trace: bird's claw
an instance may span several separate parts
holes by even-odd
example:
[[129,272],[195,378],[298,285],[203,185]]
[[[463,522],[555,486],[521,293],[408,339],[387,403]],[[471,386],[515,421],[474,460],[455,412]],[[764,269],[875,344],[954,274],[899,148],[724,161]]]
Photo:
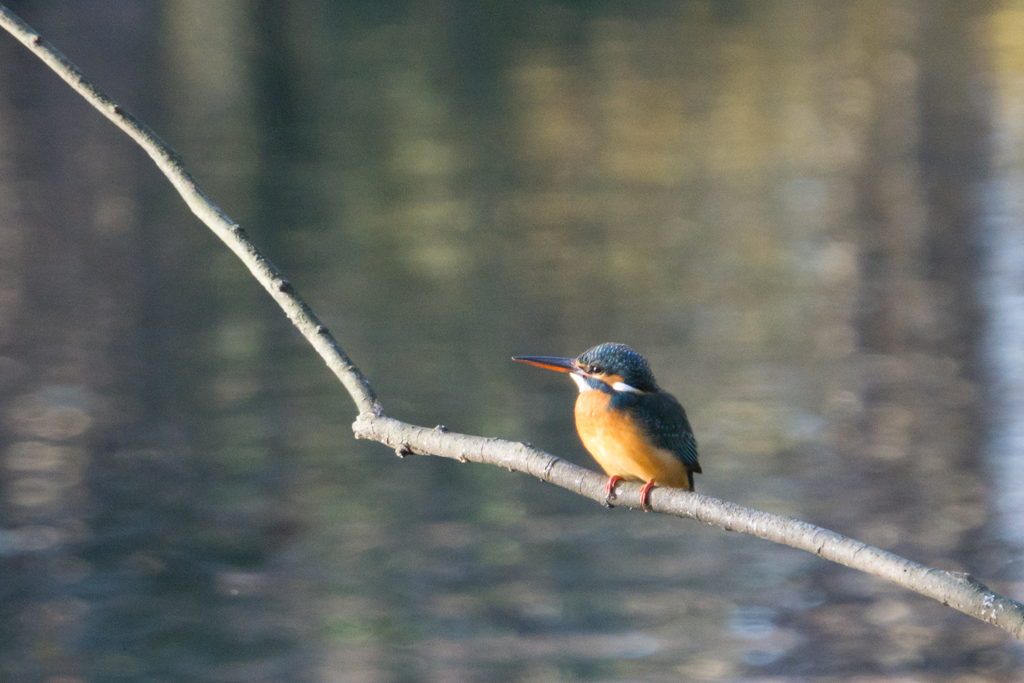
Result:
[[654,479],[650,479],[641,489],[640,494],[640,509],[647,511],[651,510],[650,497],[651,491],[654,487],[655,483]]
[[623,478],[617,475],[611,475],[609,478],[605,488],[606,496],[605,503],[606,507],[614,507],[611,501],[616,497],[614,489],[615,486],[618,482],[623,480]]

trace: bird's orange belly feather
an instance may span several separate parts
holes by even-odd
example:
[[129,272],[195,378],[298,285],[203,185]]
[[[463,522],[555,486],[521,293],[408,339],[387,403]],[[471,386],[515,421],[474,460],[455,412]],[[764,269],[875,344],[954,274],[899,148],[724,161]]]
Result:
[[652,479],[659,485],[689,489],[689,476],[686,468],[680,459],[669,450],[656,448],[643,433],[642,427],[633,421],[628,414],[619,411],[609,410],[610,395],[598,390],[592,390],[579,393],[575,409],[577,431],[584,445],[605,472],[628,480],[645,482]]

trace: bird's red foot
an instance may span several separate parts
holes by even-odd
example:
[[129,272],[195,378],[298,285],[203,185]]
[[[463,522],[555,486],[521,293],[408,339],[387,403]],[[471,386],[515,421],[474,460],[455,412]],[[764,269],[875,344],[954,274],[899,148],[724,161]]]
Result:
[[620,475],[611,475],[606,485],[606,504],[611,508],[611,501],[615,496],[614,488],[617,483],[624,480]]
[[640,505],[641,509],[646,510],[651,510],[650,499],[649,501],[651,490],[654,488],[655,480],[651,479],[641,488],[640,495],[641,504]]

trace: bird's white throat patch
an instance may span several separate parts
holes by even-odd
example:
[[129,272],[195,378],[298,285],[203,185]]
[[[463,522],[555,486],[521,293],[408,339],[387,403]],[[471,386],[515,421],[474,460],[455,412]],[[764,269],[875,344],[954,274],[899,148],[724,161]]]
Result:
[[592,389],[587,382],[585,377],[581,375],[574,373],[570,373],[570,377],[577,385],[579,389],[580,393]]

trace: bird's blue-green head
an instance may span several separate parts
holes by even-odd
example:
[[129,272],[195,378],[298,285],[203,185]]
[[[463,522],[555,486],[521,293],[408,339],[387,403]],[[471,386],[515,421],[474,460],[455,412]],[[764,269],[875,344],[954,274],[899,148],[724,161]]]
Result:
[[576,359],[577,365],[588,377],[602,381],[618,391],[634,391],[642,393],[658,392],[658,387],[648,362],[642,356],[627,345],[614,343],[604,343],[586,351]]
[[602,383],[616,392],[645,393],[653,393],[659,390],[648,363],[642,356],[626,345],[614,343],[603,343],[586,351],[575,359],[569,358],[538,356],[528,356],[514,357],[517,361],[558,371],[569,373],[582,391],[599,388]]

